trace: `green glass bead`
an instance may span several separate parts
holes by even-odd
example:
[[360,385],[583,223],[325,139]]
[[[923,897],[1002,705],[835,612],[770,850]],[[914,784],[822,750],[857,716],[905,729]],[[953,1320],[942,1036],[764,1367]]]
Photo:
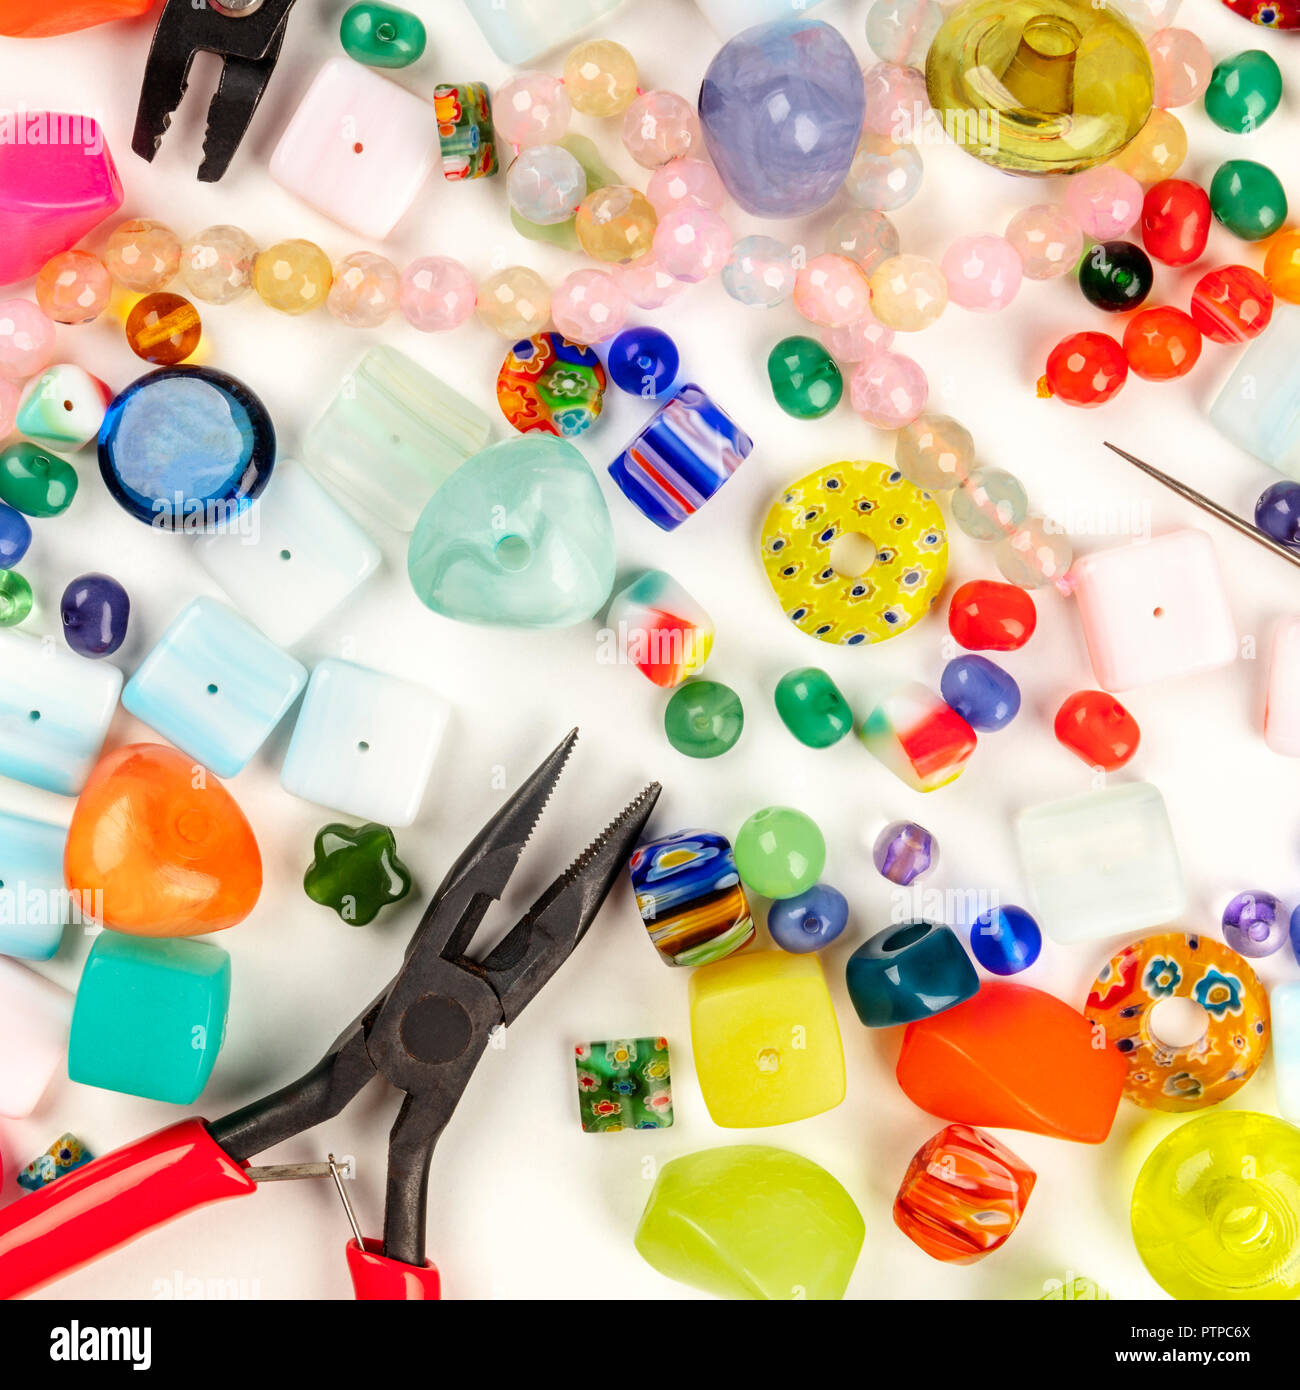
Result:
[[405,68],[423,56],[427,42],[425,26],[417,16],[402,8],[385,4],[357,3],[344,12],[340,28],[341,43],[348,56],[367,66],[392,69]]
[[1221,165],[1214,175],[1210,189],[1211,209],[1216,219],[1230,231],[1244,240],[1255,241],[1268,237],[1284,224],[1288,209],[1286,194],[1277,176],[1265,166],[1251,160],[1231,160]]
[[33,592],[27,580],[13,569],[0,570],[0,627],[17,626],[29,616],[33,605]]
[[72,502],[78,488],[78,476],[74,468],[65,460],[29,442],[20,442],[0,452],[0,500],[28,516],[39,518],[55,517],[65,511]]
[[734,842],[734,858],[741,879],[759,895],[775,901],[797,896],[818,881],[825,863],[825,841],[816,823],[804,813],[788,807],[775,806],[758,811],[744,823]]
[[694,758],[712,758],[727,752],[739,740],[744,724],[743,706],[735,691],[720,682],[698,680],[686,683],[677,690],[669,701],[664,714],[665,731],[670,743],[677,751]]
[[819,419],[835,409],[843,396],[843,380],[839,367],[821,344],[809,337],[794,334],[774,346],[769,355],[767,369],[773,395],[777,403],[788,415],[801,420]]
[[850,706],[829,675],[819,668],[808,667],[791,671],[781,678],[775,690],[775,703],[779,715],[791,734],[805,746],[819,749],[832,746],[852,730],[853,716]]
[[382,908],[405,897],[411,889],[411,876],[398,857],[394,834],[386,827],[373,822],[356,828],[340,824],[328,824],[320,830],[315,839],[313,860],[304,877],[304,889],[311,900],[333,909],[343,921],[358,926],[371,922]]
[[1272,115],[1280,103],[1282,92],[1282,77],[1278,65],[1271,55],[1262,50],[1246,50],[1222,61],[1214,69],[1204,99],[1206,112],[1214,123],[1230,133],[1247,133],[1254,130]]

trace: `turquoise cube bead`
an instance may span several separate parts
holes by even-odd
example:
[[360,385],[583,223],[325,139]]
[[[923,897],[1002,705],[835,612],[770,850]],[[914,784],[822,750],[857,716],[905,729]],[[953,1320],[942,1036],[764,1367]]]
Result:
[[59,826],[0,812],[0,954],[46,961],[56,953],[68,915],[69,896],[64,884],[63,857],[67,831]]
[[193,600],[180,614],[128,682],[122,694],[123,707],[220,777],[233,777],[243,769],[293,704],[307,682],[307,668],[277,647],[243,618],[213,599],[202,597]]
[[979,991],[979,978],[957,935],[945,925],[916,921],[892,926],[868,939],[851,955],[846,968],[846,982],[851,1001],[863,1025],[874,1028],[906,1024],[944,1011],[974,996]]
[[76,996],[68,1054],[68,1076],[75,1082],[159,1101],[187,1105],[196,1101],[207,1083],[224,1040],[231,984],[230,956],[218,947],[190,939],[153,939],[105,931],[98,936],[86,962]]

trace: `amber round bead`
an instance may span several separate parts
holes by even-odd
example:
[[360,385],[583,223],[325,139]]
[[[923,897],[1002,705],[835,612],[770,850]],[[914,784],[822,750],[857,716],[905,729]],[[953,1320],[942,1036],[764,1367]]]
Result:
[[277,244],[259,254],[254,268],[253,281],[255,292],[270,307],[291,315],[297,315],[312,311],[324,304],[332,285],[333,269],[329,258],[320,247],[305,239],[290,239]]
[[608,263],[626,264],[641,258],[651,252],[658,223],[657,213],[646,196],[634,188],[612,185],[595,190],[586,196],[578,208],[574,225],[578,240],[584,251],[594,259]]
[[200,344],[202,332],[201,318],[195,306],[184,297],[168,292],[158,292],[146,296],[137,302],[126,319],[125,332],[128,344],[137,357],[158,366],[175,366],[192,356]]

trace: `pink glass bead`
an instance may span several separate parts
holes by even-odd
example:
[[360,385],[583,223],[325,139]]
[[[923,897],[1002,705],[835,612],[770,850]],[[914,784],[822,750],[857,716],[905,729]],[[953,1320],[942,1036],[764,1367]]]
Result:
[[923,176],[923,164],[919,153],[911,144],[900,144],[885,136],[869,134],[863,137],[844,183],[844,192],[851,202],[862,208],[882,210],[896,210],[911,200],[920,188]]
[[677,279],[661,266],[652,253],[630,264],[613,267],[611,273],[629,301],[643,309],[651,310],[660,308],[687,290],[687,283]]
[[696,158],[676,158],[657,169],[648,181],[646,195],[660,217],[684,206],[697,206],[720,212],[726,200],[726,192],[721,180],[711,164]]
[[850,324],[837,326],[822,326],[820,334],[822,343],[838,362],[857,363],[863,361],[878,350],[887,350],[892,344],[895,337],[894,331],[881,325],[869,309],[861,318]]
[[517,76],[496,91],[493,97],[492,114],[497,134],[509,144],[521,149],[534,145],[557,144],[569,127],[572,111],[570,99],[562,81],[544,72],[528,72]]
[[20,389],[18,384],[0,376],[0,441],[6,439],[13,431],[15,424],[20,395]]
[[477,300],[477,291],[473,277],[464,265],[454,258],[433,256],[418,259],[410,264],[400,277],[399,304],[404,317],[415,328],[424,332],[443,332],[456,328],[473,314]]
[[1075,220],[1059,206],[1051,204],[1037,204],[1024,209],[1013,217],[1006,230],[1006,238],[1019,255],[1024,276],[1033,280],[1045,280],[1068,273],[1074,269],[1083,253],[1084,239],[1082,230]]
[[696,111],[693,105],[677,94],[665,91],[653,91],[642,94],[630,105],[624,115],[622,130],[623,143],[631,157],[644,168],[657,169],[673,160],[690,155],[702,149],[702,136]]
[[911,141],[919,134],[929,103],[924,75],[918,69],[895,64],[881,62],[865,69],[863,75],[866,103],[863,130],[902,143]]
[[144,294],[164,289],[179,272],[182,248],[178,235],[164,224],[147,219],[132,219],[117,225],[106,243],[103,260],[113,279],[125,288]]
[[386,258],[370,252],[358,252],[347,257],[335,267],[333,281],[326,300],[326,307],[333,316],[350,327],[369,328],[382,324],[398,306],[400,283],[397,268]]
[[1144,192],[1137,180],[1113,166],[1102,164],[1070,177],[1065,194],[1065,208],[1086,234],[1099,242],[1120,237],[1135,225],[1142,212]]
[[1183,28],[1162,28],[1146,40],[1154,75],[1154,105],[1166,109],[1189,104],[1206,90],[1214,67],[1214,62],[1205,44],[1195,33]]
[[961,236],[951,243],[941,262],[941,268],[947,279],[949,298],[953,303],[978,312],[993,312],[1003,309],[1015,298],[1021,283],[1023,273],[1019,255],[1007,239],[993,235]]
[[626,295],[610,274],[594,270],[580,270],[569,274],[553,292],[551,312],[555,327],[571,341],[582,344],[600,343],[618,333],[626,322],[630,306]]
[[12,299],[0,303],[0,376],[16,381],[24,381],[39,374],[53,361],[55,350],[55,329],[53,324],[32,300]]
[[824,254],[809,261],[797,274],[794,292],[794,304],[798,312],[811,322],[825,327],[841,327],[858,321],[870,308],[871,294],[866,277],[856,263],[843,255]]
[[733,240],[730,228],[721,215],[705,207],[683,206],[662,217],[655,232],[653,251],[658,264],[676,278],[688,283],[698,283],[722,271],[731,253]]
[[54,322],[71,325],[88,323],[99,317],[107,306],[112,295],[112,279],[106,267],[96,255],[80,250],[71,250],[59,254],[46,263],[37,277],[35,288],[36,299],[43,312]]
[[882,429],[897,430],[909,424],[923,412],[928,396],[928,384],[924,370],[909,356],[882,349],[860,363],[850,378],[850,398],[853,409],[868,422]]
[[883,212],[856,210],[840,215],[828,232],[826,247],[827,253],[843,256],[855,262],[868,277],[880,263],[898,254],[900,248],[900,238],[896,227]]

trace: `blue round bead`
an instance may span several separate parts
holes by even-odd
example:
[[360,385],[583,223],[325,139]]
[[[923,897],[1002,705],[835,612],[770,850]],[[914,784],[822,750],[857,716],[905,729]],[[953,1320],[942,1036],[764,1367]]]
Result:
[[1296,906],[1291,915],[1289,925],[1289,934],[1291,947],[1296,960],[1300,964],[1300,906]]
[[29,547],[32,535],[29,523],[21,513],[7,504],[0,502],[0,569],[8,569],[21,562]]
[[1021,697],[1018,685],[1010,674],[988,659],[977,655],[962,655],[947,664],[941,678],[941,698],[976,730],[993,731],[1002,729],[1014,719],[1020,709]]
[[1273,484],[1262,493],[1255,506],[1255,525],[1274,539],[1287,546],[1300,549],[1300,482],[1284,480]]
[[271,419],[259,398],[238,379],[213,369],[181,366],[151,372],[130,385],[110,404],[99,433],[98,452],[101,473],[113,498],[133,517],[159,529],[192,532],[216,530],[235,519],[266,488],[276,460],[276,439]]
[[676,381],[680,363],[680,355],[674,340],[666,333],[654,327],[635,327],[624,330],[614,338],[608,349],[607,367],[609,376],[617,387],[626,393],[648,399],[654,399],[666,393]]
[[774,942],[785,951],[800,954],[819,950],[839,937],[847,925],[848,907],[845,896],[833,887],[819,883],[793,898],[772,902],[766,923]]
[[88,573],[73,580],[64,591],[61,603],[61,613],[65,639],[73,650],[91,660],[112,654],[119,649],[125,638],[129,621],[130,599],[122,585],[109,576],[99,573]]
[[1028,912],[1016,905],[987,911],[979,916],[971,926],[970,937],[972,950],[979,964],[991,973],[1003,976],[1016,974],[1033,964],[1041,953],[1042,939],[1038,924]]

